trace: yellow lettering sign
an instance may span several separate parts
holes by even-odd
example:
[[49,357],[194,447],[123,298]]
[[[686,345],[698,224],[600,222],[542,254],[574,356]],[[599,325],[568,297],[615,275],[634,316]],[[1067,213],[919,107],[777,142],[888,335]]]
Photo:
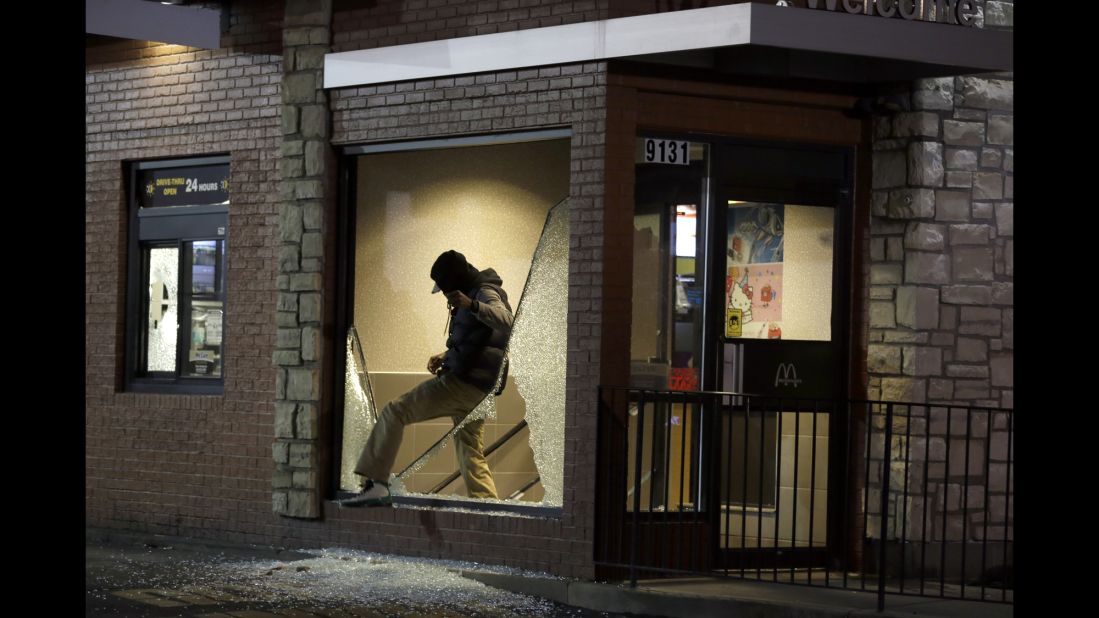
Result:
[[726,329],[726,337],[742,337],[742,310],[738,308],[727,308]]

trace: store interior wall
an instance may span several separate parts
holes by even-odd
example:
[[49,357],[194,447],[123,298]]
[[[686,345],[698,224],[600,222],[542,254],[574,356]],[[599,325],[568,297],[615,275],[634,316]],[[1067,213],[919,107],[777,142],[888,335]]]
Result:
[[[735,503],[725,504],[720,519],[721,546],[727,548],[778,547],[822,547],[826,545],[827,537],[829,417],[828,413],[792,412],[781,412],[778,449],[778,496],[773,507],[758,508]],[[734,459],[732,468],[733,474],[743,474],[744,466]],[[749,462],[748,474],[758,473],[758,465]]]

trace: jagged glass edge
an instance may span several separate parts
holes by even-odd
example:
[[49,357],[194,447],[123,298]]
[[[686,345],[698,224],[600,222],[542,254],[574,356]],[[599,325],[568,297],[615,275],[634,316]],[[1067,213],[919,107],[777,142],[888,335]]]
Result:
[[[360,373],[354,347],[358,339],[357,330],[352,326],[348,331],[346,342],[346,357],[343,432],[343,443],[341,451],[341,466],[340,489],[357,492],[363,480],[353,472],[359,454],[374,426],[376,415],[374,398],[364,360]],[[362,384],[365,376],[366,385]]]

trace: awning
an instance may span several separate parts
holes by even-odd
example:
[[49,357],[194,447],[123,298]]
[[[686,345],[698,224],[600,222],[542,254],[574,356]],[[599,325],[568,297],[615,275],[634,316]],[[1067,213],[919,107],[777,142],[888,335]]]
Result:
[[206,49],[219,49],[221,33],[228,17],[224,7],[198,6],[176,6],[172,3],[150,2],[143,0],[86,0],[86,33],[90,34],[189,46]]
[[730,5],[654,14],[329,54],[325,55],[324,88],[335,88],[571,63],[618,59],[706,67],[725,72],[868,83],[894,82],[917,78],[1013,71],[1013,33],[957,25],[754,3]]

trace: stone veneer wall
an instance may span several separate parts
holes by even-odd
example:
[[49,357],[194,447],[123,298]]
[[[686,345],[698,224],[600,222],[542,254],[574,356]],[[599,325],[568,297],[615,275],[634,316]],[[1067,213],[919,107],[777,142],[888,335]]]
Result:
[[[1013,407],[1013,79],[1010,73],[925,80],[916,83],[911,94],[912,112],[876,119],[875,126],[871,257],[870,392],[873,399]],[[1003,2],[988,2],[990,25],[992,5],[1012,6]],[[1010,25],[1010,10],[1002,18]]]
[[276,371],[273,497],[273,512],[291,517],[314,518],[320,516],[320,471],[328,459],[330,447],[321,428],[324,382],[330,370],[323,361],[330,356],[323,339],[326,280],[333,279],[334,260],[329,259],[326,272],[326,245],[331,245],[334,227],[325,221],[336,191],[333,154],[328,142],[330,118],[327,93],[322,89],[324,55],[330,51],[332,11],[332,0],[286,0],[283,33],[284,70],[281,115],[282,136],[280,169],[279,260],[276,350],[273,355]]
[[[911,111],[875,119],[870,299],[869,398],[924,403],[929,406],[895,408],[891,458],[891,519],[887,537],[953,541],[968,540],[981,540],[987,527],[989,539],[1013,541],[1012,502],[1013,312],[1013,75],[1008,73],[921,80],[910,91]],[[871,423],[870,513],[877,513],[884,442],[885,415],[876,414]],[[979,23],[984,28],[1013,29],[1013,2],[986,2]],[[1000,412],[974,412],[967,423],[966,411],[949,405],[1005,408]],[[896,507],[907,475],[910,500],[905,509]],[[877,538],[881,533],[873,515],[867,534]],[[933,513],[924,532],[924,508]],[[923,496],[925,459],[928,491]],[[968,440],[970,465],[964,465]]]

